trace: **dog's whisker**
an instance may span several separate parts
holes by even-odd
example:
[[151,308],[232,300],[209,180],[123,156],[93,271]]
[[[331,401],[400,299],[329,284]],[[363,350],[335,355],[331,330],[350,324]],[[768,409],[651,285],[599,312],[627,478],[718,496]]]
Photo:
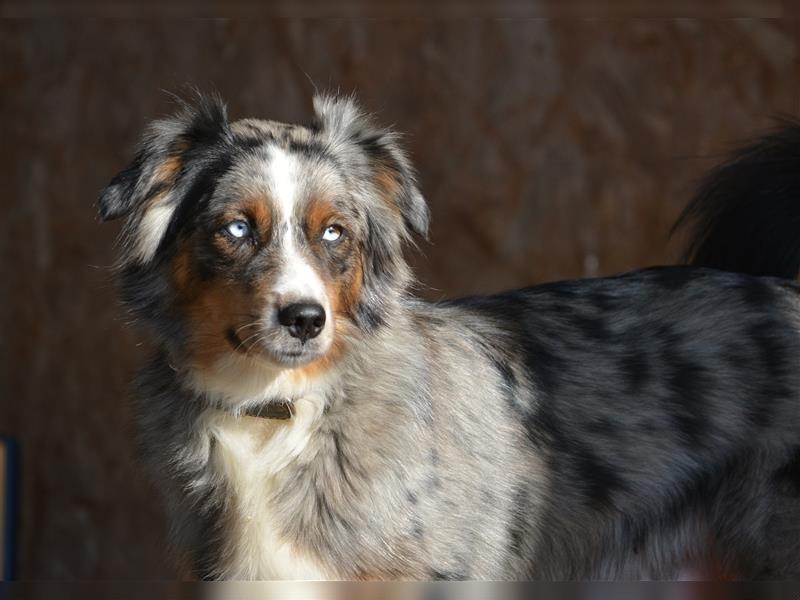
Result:
[[252,327],[260,326],[263,324],[260,322],[255,322],[253,323],[249,323],[241,326],[236,329],[235,332],[237,334],[244,329]]

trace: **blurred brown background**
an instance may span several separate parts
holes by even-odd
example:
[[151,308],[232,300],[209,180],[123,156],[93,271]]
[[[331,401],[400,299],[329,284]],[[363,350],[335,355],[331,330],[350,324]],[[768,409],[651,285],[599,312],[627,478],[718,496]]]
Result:
[[133,455],[125,390],[146,349],[118,306],[108,272],[117,224],[98,225],[93,205],[97,192],[124,166],[146,121],[170,111],[170,100],[159,90],[179,90],[185,82],[219,90],[229,102],[231,117],[258,116],[292,121],[309,119],[312,85],[354,92],[380,119],[404,131],[433,212],[432,241],[413,257],[427,297],[483,292],[559,278],[601,275],[674,260],[680,244],[667,242],[668,230],[700,174],[734,143],[764,128],[775,113],[799,114],[798,88],[800,29],[794,19],[623,19],[489,20],[485,19],[156,21],[54,20],[0,22],[0,111],[2,191],[0,236],[0,432],[19,438],[23,454],[19,570],[21,578],[171,578],[176,571],[163,554],[165,524],[155,493],[141,474]]

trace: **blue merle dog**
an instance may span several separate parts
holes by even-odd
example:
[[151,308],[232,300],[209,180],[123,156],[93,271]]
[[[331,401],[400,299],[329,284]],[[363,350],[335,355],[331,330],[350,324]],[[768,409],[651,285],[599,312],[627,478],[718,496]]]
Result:
[[653,268],[610,278],[560,282],[510,292],[431,303],[411,296],[412,274],[402,255],[405,244],[428,231],[429,212],[397,135],[378,126],[349,99],[324,96],[314,99],[316,119],[306,126],[251,119],[230,122],[220,99],[206,96],[149,126],[131,164],[113,179],[98,201],[102,219],[124,218],[118,267],[124,302],[157,339],[158,350],[137,381],[138,428],[143,455],[164,495],[176,551],[200,578],[415,579],[563,579],[674,578],[686,567],[727,578],[800,576],[800,288],[793,282],[800,260],[800,126],[791,125],[740,153],[711,175],[681,221],[692,227],[691,261],[750,275],[692,266]]

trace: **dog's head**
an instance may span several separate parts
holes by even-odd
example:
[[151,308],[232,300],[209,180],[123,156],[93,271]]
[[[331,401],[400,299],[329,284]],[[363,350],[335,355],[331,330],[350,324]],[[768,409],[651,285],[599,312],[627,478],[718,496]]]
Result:
[[426,235],[429,209],[416,186],[413,171],[393,132],[376,127],[349,98],[317,97],[314,102],[316,121],[308,127],[260,120],[227,121],[225,106],[217,97],[203,97],[171,118],[156,121],[148,128],[132,163],[113,179],[98,201],[102,219],[125,218],[121,239],[120,266],[124,299],[135,314],[149,323],[171,350],[202,369],[234,356],[284,369],[302,369],[333,360],[353,334],[379,328],[407,287],[411,275],[402,256],[402,245],[414,234]]

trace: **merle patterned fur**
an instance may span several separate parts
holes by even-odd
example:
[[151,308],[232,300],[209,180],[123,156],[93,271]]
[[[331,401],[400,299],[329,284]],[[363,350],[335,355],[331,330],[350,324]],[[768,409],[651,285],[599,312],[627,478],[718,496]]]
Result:
[[[800,287],[789,279],[798,272],[800,137],[795,126],[764,139],[712,174],[684,218],[699,218],[689,254],[698,264],[754,273],[749,275],[694,266],[652,268],[611,278],[560,282],[492,295],[429,303],[413,298],[400,244],[427,230],[427,211],[397,137],[367,119],[349,99],[319,99],[316,124],[306,127],[252,121],[230,124],[219,100],[207,98],[150,128],[132,165],[114,179],[99,201],[103,218],[125,217],[119,267],[125,303],[153,332],[160,348],[138,380],[138,422],[143,456],[166,499],[176,551],[186,554],[198,577],[239,578],[571,579],[673,578],[686,566],[741,578],[800,577]],[[271,382],[259,398],[204,387],[183,358],[189,327],[168,273],[181,243],[195,238],[216,201],[215,186],[238,162],[276,144],[299,161],[326,160],[348,182],[350,193],[341,200],[359,221],[366,280],[342,352],[323,379],[281,388],[298,406],[298,418],[288,423],[264,423],[236,412],[247,402],[271,401]],[[200,255],[199,282],[212,283],[233,267],[210,252]],[[155,201],[168,203],[167,223],[141,230]],[[378,173],[391,175],[391,197],[381,196],[371,184]],[[156,175],[169,158],[179,157],[181,167],[165,179]],[[286,433],[286,458],[270,443]]]

